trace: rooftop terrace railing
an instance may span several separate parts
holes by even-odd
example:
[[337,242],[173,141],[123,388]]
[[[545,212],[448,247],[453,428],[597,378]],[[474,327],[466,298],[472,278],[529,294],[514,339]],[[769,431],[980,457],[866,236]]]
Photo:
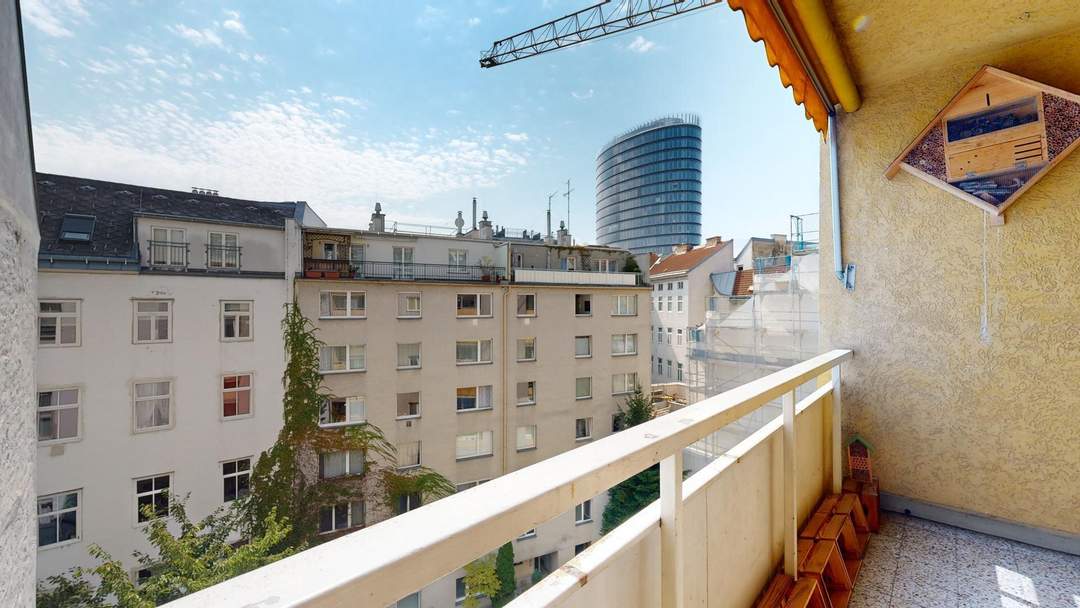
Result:
[[346,278],[362,280],[437,281],[487,282],[496,283],[506,280],[506,269],[492,266],[435,264],[401,262],[336,260],[313,258],[304,258],[305,275],[311,278]]
[[556,284],[627,286],[640,286],[644,284],[640,273],[632,272],[616,272],[581,270],[564,270],[517,268],[513,270],[513,281],[518,283]]
[[[840,492],[840,364],[853,356],[851,350],[833,350],[674,412],[556,456],[201,591],[167,605],[173,608],[201,608],[205,606],[341,607],[352,606],[386,607],[540,524],[563,513],[650,466],[660,462],[660,498],[517,598],[511,606],[659,606],[673,608],[688,604],[749,605],[780,562],[794,575],[797,555],[797,524],[827,488]],[[782,399],[783,414],[690,478],[683,481],[683,449],[778,398]],[[818,387],[796,404],[795,390],[816,379]]]

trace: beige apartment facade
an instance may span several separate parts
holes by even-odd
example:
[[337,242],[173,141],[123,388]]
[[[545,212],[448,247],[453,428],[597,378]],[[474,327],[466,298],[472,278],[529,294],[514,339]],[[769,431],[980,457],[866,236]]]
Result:
[[[377,426],[398,449],[398,468],[422,465],[442,474],[463,490],[613,433],[613,415],[634,389],[648,382],[649,342],[648,288],[636,285],[606,285],[595,281],[625,282],[625,274],[564,271],[538,277],[546,282],[518,282],[508,264],[514,243],[462,237],[316,229],[305,232],[305,272],[295,283],[297,301],[325,344],[322,360],[325,388],[363,411],[362,420]],[[519,586],[526,586],[534,570],[550,572],[598,538],[606,493],[522,535],[513,542]],[[401,602],[402,606],[451,606],[464,595],[461,569]],[[392,510],[368,508],[365,521],[350,521],[353,527],[371,524],[420,505],[412,499],[398,500]],[[327,265],[322,244],[335,240],[355,258]],[[590,284],[573,284],[587,273]],[[486,260],[484,268],[475,267],[470,260]]]

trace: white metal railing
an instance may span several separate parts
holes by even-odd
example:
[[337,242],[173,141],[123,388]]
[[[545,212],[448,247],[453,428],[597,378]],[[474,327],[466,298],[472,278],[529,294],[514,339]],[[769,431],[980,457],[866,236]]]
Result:
[[638,273],[630,272],[618,272],[563,270],[531,269],[520,269],[514,269],[514,281],[521,283],[602,285],[636,286],[638,278]]
[[[665,608],[684,606],[684,562],[686,536],[683,531],[682,449],[777,398],[783,398],[783,551],[785,570],[793,573],[796,556],[798,505],[796,498],[795,418],[797,408],[793,391],[806,382],[831,372],[831,379],[811,396],[819,401],[827,394],[832,402],[829,457],[833,491],[840,491],[840,364],[853,356],[851,350],[834,350],[666,415],[503,476],[489,482],[316,547],[173,602],[170,608],[201,608],[205,606],[341,607],[350,606],[385,606],[433,582],[518,535],[565,512],[652,465],[660,462],[659,539],[659,604]],[[646,520],[657,507],[655,503],[577,557],[595,556],[608,539],[635,534],[629,525]],[[567,578],[564,567],[527,593],[534,598]],[[530,606],[551,605],[522,597],[515,605]],[[689,479],[691,490],[695,479],[707,469]]]

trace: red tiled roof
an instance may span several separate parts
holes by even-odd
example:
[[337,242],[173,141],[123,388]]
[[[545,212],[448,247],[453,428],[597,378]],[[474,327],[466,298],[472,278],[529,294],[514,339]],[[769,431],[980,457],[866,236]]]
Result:
[[735,282],[732,291],[732,296],[747,296],[752,295],[753,287],[753,269],[746,269],[737,271]]
[[672,254],[662,258],[650,268],[649,275],[654,276],[665,273],[691,270],[714,254],[720,252],[728,242],[723,242],[713,246],[698,247],[684,253]]

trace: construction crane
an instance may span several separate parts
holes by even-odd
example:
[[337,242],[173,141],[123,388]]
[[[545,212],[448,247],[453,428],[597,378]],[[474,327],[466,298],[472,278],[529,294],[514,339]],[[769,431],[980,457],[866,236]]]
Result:
[[498,41],[480,58],[480,67],[490,68],[581,43],[608,35],[616,34],[630,29],[654,23],[699,9],[719,4],[722,0],[623,0],[613,3],[609,0],[600,3]]

